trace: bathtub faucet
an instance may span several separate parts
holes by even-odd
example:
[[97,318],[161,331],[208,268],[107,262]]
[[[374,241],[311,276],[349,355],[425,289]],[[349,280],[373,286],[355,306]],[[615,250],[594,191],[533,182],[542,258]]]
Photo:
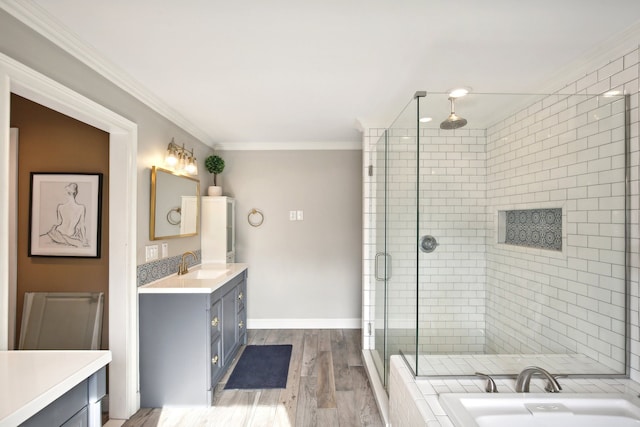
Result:
[[497,387],[495,382],[491,376],[483,373],[477,372],[475,372],[475,375],[480,377],[486,380],[487,382],[486,381],[485,391],[489,393],[497,393],[498,391]]
[[546,370],[542,368],[534,366],[529,366],[521,371],[516,380],[516,392],[529,392],[531,377],[535,374],[539,374],[546,378],[547,382],[545,387],[545,391],[553,393],[560,392],[562,389],[556,378]]

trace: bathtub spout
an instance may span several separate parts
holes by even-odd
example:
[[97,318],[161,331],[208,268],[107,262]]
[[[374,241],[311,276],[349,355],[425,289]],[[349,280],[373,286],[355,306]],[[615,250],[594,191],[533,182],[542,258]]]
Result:
[[562,391],[562,389],[556,378],[546,370],[542,368],[534,366],[529,366],[521,371],[516,380],[516,392],[520,393],[523,392],[529,392],[531,377],[535,374],[540,374],[548,381],[545,387],[545,391],[554,393]]

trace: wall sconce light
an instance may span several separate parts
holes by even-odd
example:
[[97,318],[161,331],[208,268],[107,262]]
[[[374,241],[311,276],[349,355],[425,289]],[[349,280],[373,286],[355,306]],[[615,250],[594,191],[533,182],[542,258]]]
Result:
[[198,171],[197,166],[197,159],[195,158],[193,149],[188,151],[184,146],[184,143],[181,148],[175,142],[173,137],[168,146],[164,161],[167,166],[178,172],[185,173],[191,175],[197,175]]

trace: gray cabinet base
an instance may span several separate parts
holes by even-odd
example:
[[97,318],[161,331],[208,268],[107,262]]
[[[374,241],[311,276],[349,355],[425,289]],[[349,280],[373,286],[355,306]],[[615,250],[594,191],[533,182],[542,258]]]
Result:
[[[240,348],[246,341],[246,334],[228,333],[229,328],[237,330],[239,322],[238,298],[239,288],[246,296],[246,270],[212,293],[145,293],[139,295],[140,337],[140,395],[142,407],[155,408],[166,406],[211,406],[215,386],[227,369]],[[247,324],[242,310],[243,324]],[[229,298],[230,293],[235,294],[236,298]]]

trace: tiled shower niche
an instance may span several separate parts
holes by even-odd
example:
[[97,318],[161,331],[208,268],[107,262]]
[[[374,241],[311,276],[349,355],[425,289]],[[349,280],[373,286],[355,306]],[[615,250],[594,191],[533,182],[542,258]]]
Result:
[[562,208],[552,208],[550,209],[536,209],[514,210],[499,211],[498,219],[499,225],[498,229],[499,231],[498,235],[499,243],[527,247],[550,250],[562,251]]

